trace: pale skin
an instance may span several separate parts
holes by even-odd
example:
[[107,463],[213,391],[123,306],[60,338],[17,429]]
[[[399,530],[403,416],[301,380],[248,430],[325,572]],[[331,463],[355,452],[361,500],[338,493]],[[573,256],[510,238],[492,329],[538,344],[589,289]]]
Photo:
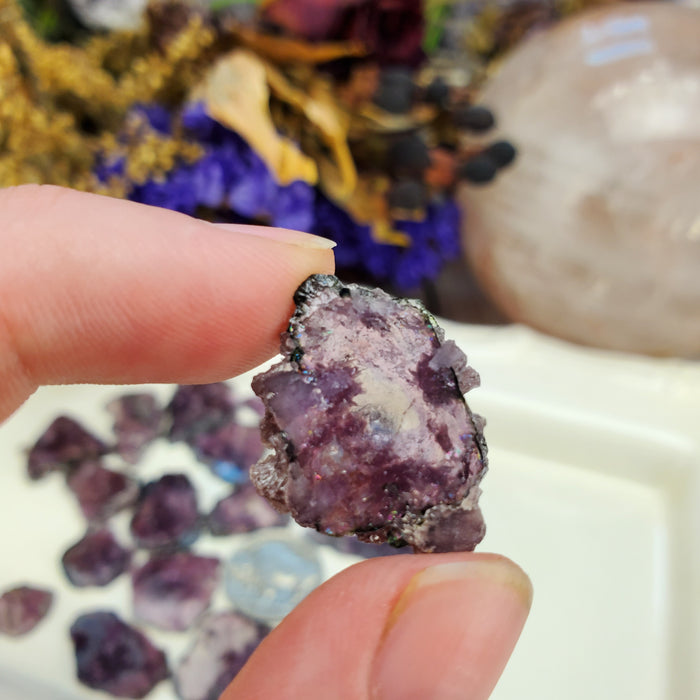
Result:
[[[41,384],[170,382],[199,383],[222,380],[251,368],[277,353],[279,334],[289,317],[293,290],[310,274],[333,272],[333,252],[321,239],[278,229],[215,226],[173,212],[53,187],[24,186],[0,191],[0,421],[10,416]],[[349,568],[316,590],[269,635],[226,691],[222,700],[286,698],[310,700],[479,700],[489,697],[518,639],[531,605],[532,591],[528,577],[513,562],[494,554],[459,553],[440,555],[410,555],[370,560]]]

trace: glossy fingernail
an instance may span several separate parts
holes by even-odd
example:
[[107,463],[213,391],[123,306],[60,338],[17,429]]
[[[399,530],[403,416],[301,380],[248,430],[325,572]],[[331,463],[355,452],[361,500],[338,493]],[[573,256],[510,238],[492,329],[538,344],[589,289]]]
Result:
[[532,585],[521,569],[507,559],[493,555],[475,555],[471,560],[436,565],[425,569],[413,576],[389,614],[373,666],[370,692],[373,700],[422,700],[429,698],[436,700],[484,700],[489,697],[515,645],[527,617],[532,602]]
[[311,249],[326,250],[336,247],[336,242],[326,238],[304,232],[287,229],[271,227],[247,225],[231,224],[214,224],[218,228],[240,234],[265,238],[289,244],[303,247]]

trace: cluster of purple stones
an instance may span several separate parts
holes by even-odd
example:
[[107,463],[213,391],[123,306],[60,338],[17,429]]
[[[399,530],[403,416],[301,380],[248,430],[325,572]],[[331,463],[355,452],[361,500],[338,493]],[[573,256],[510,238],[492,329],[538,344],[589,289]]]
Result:
[[[143,631],[106,609],[79,616],[71,630],[80,682],[119,697],[145,697],[157,683],[172,675],[181,698],[215,698],[224,689],[270,628],[234,611],[206,615],[222,576],[219,558],[198,555],[189,549],[202,530],[221,537],[286,523],[288,518],[277,513],[251,486],[247,470],[264,452],[258,428],[239,419],[242,413],[258,421],[263,411],[258,399],[238,399],[226,383],[178,387],[169,404],[163,407],[151,393],[129,394],[116,399],[106,406],[113,418],[113,440],[107,443],[68,416],[57,417],[29,451],[27,459],[29,477],[37,480],[52,472],[62,473],[85,520],[86,534],[66,550],[61,561],[67,580],[76,587],[104,587],[127,572],[131,577],[134,621],[139,625],[177,632],[200,628],[191,649],[171,674],[164,653],[153,645]],[[201,511],[193,482],[183,473],[166,473],[149,483],[141,483],[136,466],[155,440],[187,443],[201,463],[233,486],[209,513]],[[15,635],[28,633],[49,612],[52,593],[26,586],[8,591],[0,600],[0,633]],[[111,518],[128,510],[130,541],[116,536]],[[102,457],[114,454],[124,462],[122,467],[107,466]],[[207,674],[196,670],[206,656]]]

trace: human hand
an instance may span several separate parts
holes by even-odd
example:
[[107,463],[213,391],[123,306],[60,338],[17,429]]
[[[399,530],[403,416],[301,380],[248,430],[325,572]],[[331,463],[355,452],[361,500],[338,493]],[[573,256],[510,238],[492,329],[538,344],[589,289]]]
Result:
[[[300,233],[254,227],[218,227],[173,212],[52,187],[23,186],[0,191],[0,421],[7,417],[41,384],[170,382],[197,383],[218,381],[251,368],[278,352],[279,334],[289,319],[293,291],[309,274],[333,272],[333,255],[323,240]],[[459,553],[434,555],[411,555],[369,560],[345,570],[309,595],[263,642],[223,696],[222,700],[288,698],[310,700],[481,700],[489,696],[517,640],[530,608],[531,586],[525,574],[513,563],[496,555]]]

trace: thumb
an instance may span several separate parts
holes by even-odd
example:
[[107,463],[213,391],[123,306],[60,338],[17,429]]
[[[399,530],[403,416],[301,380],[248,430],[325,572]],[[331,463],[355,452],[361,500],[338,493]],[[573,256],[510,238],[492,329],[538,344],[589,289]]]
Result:
[[462,553],[439,555],[411,555],[369,560],[347,569],[313,592],[266,638],[223,695],[221,700],[259,700],[281,696],[309,700],[336,698],[344,700],[483,700],[490,695],[517,641],[529,611],[532,595],[531,582],[517,565],[498,555]]

